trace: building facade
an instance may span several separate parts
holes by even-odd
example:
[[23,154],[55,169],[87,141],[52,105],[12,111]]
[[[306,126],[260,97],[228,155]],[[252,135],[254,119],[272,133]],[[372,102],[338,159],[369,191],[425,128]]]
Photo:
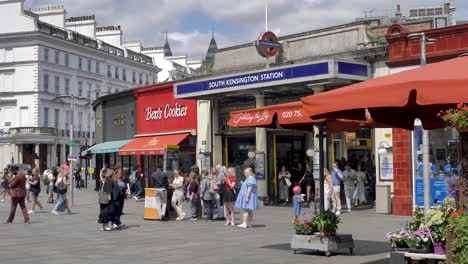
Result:
[[37,164],[42,169],[55,165],[64,163],[69,152],[70,126],[73,121],[75,150],[94,144],[95,125],[91,109],[92,101],[101,96],[115,93],[135,87],[159,82],[156,76],[160,70],[154,63],[153,58],[121,47],[118,42],[122,37],[120,27],[112,27],[97,28],[94,16],[66,18],[66,10],[61,6],[24,10],[24,0],[7,1],[1,0],[0,6],[0,168],[10,163],[20,163]]

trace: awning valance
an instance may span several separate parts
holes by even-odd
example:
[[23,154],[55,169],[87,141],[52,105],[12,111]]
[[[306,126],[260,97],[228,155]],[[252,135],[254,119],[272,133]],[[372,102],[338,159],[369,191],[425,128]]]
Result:
[[118,152],[119,155],[159,155],[164,154],[165,149],[181,144],[179,143],[191,134],[189,133],[182,133],[178,134],[162,135],[154,136],[138,137],[133,139]]
[[113,153],[118,152],[120,148],[130,142],[132,140],[120,140],[116,141],[109,141],[102,143],[97,144],[82,152],[81,155],[84,156],[89,152],[96,154]]

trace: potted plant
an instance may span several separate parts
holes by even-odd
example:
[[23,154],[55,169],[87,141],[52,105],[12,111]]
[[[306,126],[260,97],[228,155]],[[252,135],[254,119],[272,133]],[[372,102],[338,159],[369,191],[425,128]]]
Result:
[[386,235],[387,239],[389,239],[391,246],[394,251],[405,251],[408,247],[408,241],[411,237],[411,232],[405,229],[406,228],[401,228],[403,229],[393,232],[388,232]]
[[432,245],[431,237],[431,230],[428,228],[422,228],[410,233],[409,237],[407,240],[408,245],[409,249],[410,252],[419,253],[430,253],[431,251],[431,243]]
[[325,236],[332,236],[336,234],[336,230],[338,229],[338,225],[341,221],[339,217],[334,213],[330,210],[326,210],[328,211],[323,211],[318,214],[315,219],[316,224],[318,229],[320,232],[320,236],[324,237]]
[[435,208],[428,210],[426,220],[423,226],[426,228],[430,229],[434,248],[434,254],[445,255],[445,246],[447,231],[447,226],[450,218],[450,214],[456,211],[455,206],[455,200],[452,198],[448,198],[443,201],[442,205]]
[[455,231],[455,229],[458,223],[459,219],[463,214],[463,210],[457,210],[459,211],[455,211],[451,212],[448,218],[448,222],[446,230],[446,262],[449,263],[453,263],[454,261],[454,256],[455,242],[457,237]]
[[294,223],[294,225],[295,233],[298,235],[313,235],[317,230],[316,226],[314,223],[305,221],[301,223],[298,221]]
[[455,224],[455,228],[456,238],[454,242],[454,253],[455,263],[468,263],[468,213],[465,213],[460,215],[457,219]]

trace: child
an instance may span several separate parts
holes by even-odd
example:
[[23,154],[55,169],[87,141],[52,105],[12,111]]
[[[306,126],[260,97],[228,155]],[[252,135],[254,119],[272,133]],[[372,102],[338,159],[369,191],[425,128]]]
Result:
[[294,195],[292,199],[293,203],[294,222],[294,223],[298,223],[299,221],[299,217],[302,213],[301,202],[303,201],[303,197],[301,194],[301,189],[299,186],[295,186],[293,189],[293,191]]

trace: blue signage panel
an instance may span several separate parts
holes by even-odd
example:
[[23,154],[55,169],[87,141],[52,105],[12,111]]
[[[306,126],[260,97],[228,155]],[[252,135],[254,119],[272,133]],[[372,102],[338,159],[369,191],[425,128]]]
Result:
[[[448,189],[448,184],[446,180],[450,178],[433,178],[430,182],[430,194],[431,206],[442,205],[444,199],[450,196]],[[420,206],[424,206],[424,183],[422,178],[418,178],[415,185],[416,205]]]
[[368,69],[367,65],[361,64],[352,63],[346,62],[340,62],[342,61],[338,62],[338,73],[342,74],[355,75],[367,77],[368,75]]
[[176,96],[182,96],[186,94],[197,93],[236,87],[254,84],[265,83],[298,78],[327,74],[329,73],[328,62],[322,62],[313,64],[298,66],[287,68],[263,71],[240,75],[221,78],[188,83],[181,83],[176,85]]

